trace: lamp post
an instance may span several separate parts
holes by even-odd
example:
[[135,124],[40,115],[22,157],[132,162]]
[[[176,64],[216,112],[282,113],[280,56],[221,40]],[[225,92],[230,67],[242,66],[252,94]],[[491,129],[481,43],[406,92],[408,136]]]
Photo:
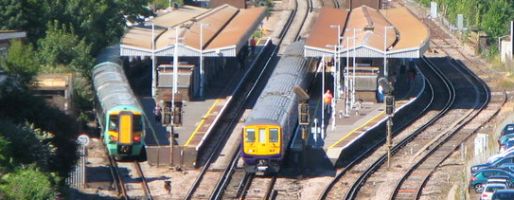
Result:
[[334,64],[335,68],[334,79],[334,99],[336,99],[337,100],[340,96],[340,65],[338,53],[338,49],[340,48],[341,32],[341,26],[339,25],[330,25],[330,28],[337,28],[337,43],[335,44],[334,51]]
[[349,107],[350,109],[349,100],[349,62],[349,42],[350,38],[348,36],[346,39],[346,63],[344,83],[345,85],[345,116],[348,116],[349,114]]
[[152,83],[151,94],[155,101],[156,98],[156,89],[157,85],[156,76],[157,76],[156,71],[155,52],[155,36],[154,25],[153,23],[151,24],[152,28],[152,43],[151,41],[152,47]]
[[383,59],[384,63],[384,75],[386,78],[390,78],[388,76],[387,57],[387,31],[388,29],[392,29],[395,27],[389,26],[384,26],[384,55]]
[[175,27],[175,46],[174,50],[173,67],[173,83],[172,94],[171,109],[170,124],[172,124],[175,116],[175,97],[178,91],[178,62],[179,44],[179,32],[178,28],[180,27]]
[[[336,78],[338,75],[335,69],[333,73],[333,85],[334,97],[332,100],[331,104],[332,110],[331,115],[332,121],[332,125],[331,127],[333,131],[335,128],[335,105],[337,97],[336,96],[336,90],[338,90],[338,83],[336,79]],[[332,48],[333,46],[334,50],[334,67],[333,65],[334,69],[336,65],[337,53],[337,45],[327,45],[327,47]]]
[[352,88],[351,92],[352,94],[351,99],[351,103],[350,107],[354,108],[353,107],[355,103],[355,96],[356,88],[355,90],[356,84],[355,76],[356,72],[356,31],[357,31],[355,27],[353,30],[353,57],[352,74],[352,79],[351,88]]
[[322,62],[322,67],[321,71],[322,75],[322,89],[321,94],[322,100],[321,119],[321,133],[323,139],[324,137],[324,125],[325,111],[324,113],[325,107],[324,99],[325,85],[325,57],[323,57]]
[[200,95],[203,99],[204,95],[204,89],[205,79],[204,75],[203,58],[203,28],[208,26],[208,24],[199,23],[200,27],[200,54],[199,59],[200,57]]

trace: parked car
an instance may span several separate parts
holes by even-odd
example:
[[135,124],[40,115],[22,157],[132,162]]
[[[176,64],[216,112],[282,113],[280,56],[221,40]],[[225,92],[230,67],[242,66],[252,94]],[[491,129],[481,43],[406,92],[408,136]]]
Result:
[[507,170],[491,168],[489,169],[483,169],[478,171],[472,175],[469,186],[471,187],[478,193],[483,191],[483,186],[486,184],[489,177],[496,176],[506,176],[509,178],[510,182],[514,181],[514,175],[508,171]]
[[493,162],[499,159],[500,158],[504,157],[508,155],[514,155],[514,148],[512,147],[508,149],[507,150],[491,156],[487,159],[487,162]]
[[496,190],[505,189],[507,189],[507,186],[504,184],[493,183],[489,183],[485,185],[482,193],[480,197],[480,200],[491,200],[493,195]]
[[500,165],[507,163],[514,163],[514,155],[510,154],[505,156],[497,159],[492,162],[485,163],[472,166],[470,170],[472,174],[473,174],[479,170],[481,169],[490,168],[495,168],[499,166]]
[[501,132],[501,136],[504,136],[505,135],[514,133],[514,123],[509,124],[505,125]]
[[487,182],[487,184],[502,184],[506,185],[507,188],[511,188],[513,186],[513,182],[514,180],[511,180],[511,177],[502,175],[496,175],[488,177]]
[[502,190],[496,190],[492,196],[491,200],[513,200],[514,198],[514,190],[512,189],[506,189]]
[[514,146],[514,134],[509,134],[507,135],[501,136],[499,140],[498,141],[500,149],[501,153],[502,152],[507,149],[513,146]]
[[514,163],[505,163],[500,165],[496,168],[508,170],[512,173],[514,173]]

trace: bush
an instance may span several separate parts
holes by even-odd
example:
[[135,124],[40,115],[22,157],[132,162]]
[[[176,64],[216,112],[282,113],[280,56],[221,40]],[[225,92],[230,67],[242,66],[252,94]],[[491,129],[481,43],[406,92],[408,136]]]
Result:
[[3,194],[6,199],[19,200],[25,200],[29,199],[36,200],[42,200],[55,199],[56,195],[54,187],[52,187],[53,183],[52,179],[48,176],[33,167],[27,168],[21,168],[10,174],[6,175],[2,178],[2,183],[0,186],[0,190]]

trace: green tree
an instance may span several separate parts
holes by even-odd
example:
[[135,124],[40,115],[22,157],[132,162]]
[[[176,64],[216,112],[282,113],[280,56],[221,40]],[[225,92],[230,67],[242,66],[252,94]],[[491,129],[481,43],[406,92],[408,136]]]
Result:
[[10,162],[12,155],[10,151],[10,142],[0,135],[0,177],[4,174],[7,169],[10,168]]
[[489,3],[488,10],[484,13],[483,20],[480,25],[482,29],[490,36],[496,38],[504,34],[508,31],[509,22],[514,14],[514,4],[512,1],[502,0],[490,0]]
[[55,21],[48,24],[48,29],[45,37],[38,42],[40,51],[39,52],[40,59],[45,63],[47,67],[66,66],[70,71],[74,71],[79,73],[85,77],[90,78],[91,74],[91,69],[95,60],[91,55],[91,46],[86,44],[85,40],[80,40],[78,36],[74,34],[73,29],[69,30],[65,25],[59,25],[59,22]]
[[4,58],[0,57],[0,68],[7,72],[12,76],[17,78],[21,83],[26,84],[30,82],[39,69],[40,65],[35,52],[30,44],[24,45],[21,41],[17,40],[12,42],[10,47],[9,47],[7,55]]
[[33,167],[23,168],[18,169],[13,173],[8,174],[2,177],[2,184],[0,185],[0,189],[4,195],[6,199],[19,200],[25,200],[29,199],[36,200],[42,200],[55,199],[56,195],[52,180],[49,176]]
[[48,3],[50,0],[41,1],[39,0],[2,0],[0,3],[0,29],[4,29],[19,30],[27,31],[28,35],[29,41],[34,42],[40,37],[44,34],[46,27],[46,21],[48,18],[50,7]]
[[[11,158],[14,163],[12,164],[22,164],[26,165],[35,163],[39,168],[45,170],[45,171],[49,170],[49,164],[52,158],[54,150],[49,143],[52,136],[45,132],[35,128],[33,125],[25,126],[19,126],[12,123],[8,121],[0,120],[0,136],[8,139],[10,146],[9,151],[12,157]],[[17,148],[22,147],[24,148]]]

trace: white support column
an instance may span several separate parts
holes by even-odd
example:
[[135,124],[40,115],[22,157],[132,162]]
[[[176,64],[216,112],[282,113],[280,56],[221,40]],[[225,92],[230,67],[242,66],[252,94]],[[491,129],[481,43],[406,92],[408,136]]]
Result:
[[356,82],[355,82],[356,64],[356,30],[354,27],[353,32],[353,58],[352,83],[352,91],[351,102],[351,106],[353,109],[355,102],[355,87]]
[[205,80],[203,64],[203,24],[200,24],[200,57],[199,55],[200,61],[200,95],[203,99],[204,95],[204,84]]
[[384,55],[383,59],[384,69],[384,77],[388,78],[387,60],[386,56],[387,54],[387,26],[384,26]]
[[200,61],[200,95],[203,99],[204,95],[205,79],[203,61],[203,28],[208,26],[208,24],[204,24],[200,23],[200,57],[199,55]]
[[[174,112],[175,104],[174,105],[175,99],[175,95],[177,94],[178,90],[178,62],[179,56],[178,58],[179,48],[179,32],[178,27],[175,27],[175,42],[173,62],[173,84],[172,93],[171,110],[172,114]],[[173,119],[173,114],[172,117]]]
[[349,39],[351,38],[347,37],[346,40],[346,61],[345,76],[344,78],[345,82],[345,115],[348,116],[349,114],[350,105],[349,104],[349,95],[350,97],[349,90],[349,64],[350,66],[349,59]]
[[324,101],[325,83],[325,57],[323,57],[322,60],[322,71],[321,69],[322,77],[322,88],[321,95],[322,101],[321,99],[322,104],[321,115],[321,133],[323,140],[324,138],[325,132],[324,128],[325,118],[325,105]]
[[155,101],[156,97],[157,80],[157,74],[155,56],[155,34],[154,25],[152,22],[152,42],[151,40],[152,48],[152,85],[151,92],[152,96],[154,99]]

